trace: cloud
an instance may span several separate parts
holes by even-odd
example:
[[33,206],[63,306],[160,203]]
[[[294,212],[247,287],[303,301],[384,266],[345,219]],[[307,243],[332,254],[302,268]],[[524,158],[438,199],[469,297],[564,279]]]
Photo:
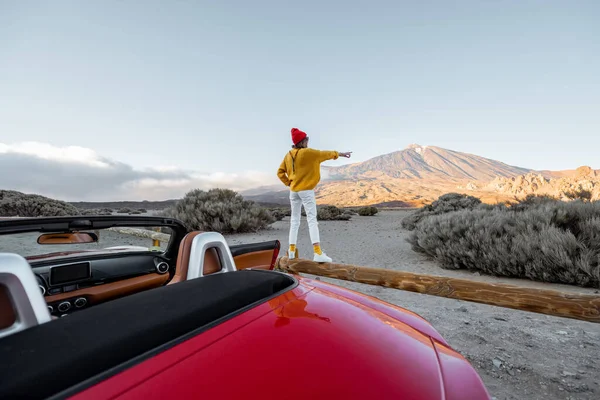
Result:
[[275,183],[276,177],[256,171],[247,171],[237,174],[219,172],[209,173],[182,170],[174,166],[158,166],[140,170],[129,165],[103,157],[91,149],[76,146],[60,147],[38,142],[25,142],[14,144],[0,143],[0,188],[39,194],[67,201],[162,200],[182,197],[189,190],[198,188],[206,190],[216,187],[224,187],[240,191],[259,186]]

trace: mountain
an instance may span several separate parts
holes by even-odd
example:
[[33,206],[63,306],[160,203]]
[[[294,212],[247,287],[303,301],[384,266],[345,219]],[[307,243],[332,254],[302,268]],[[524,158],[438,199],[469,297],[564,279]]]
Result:
[[[567,171],[537,171],[507,164],[479,156],[433,146],[424,146],[413,144],[402,150],[383,155],[358,163],[337,167],[323,167],[324,172],[322,181],[316,190],[317,204],[331,204],[341,206],[384,205],[412,207],[418,207],[433,201],[443,194],[450,192],[468,193],[491,203],[511,200],[515,197],[546,190],[559,196],[579,188],[597,193],[596,180],[600,181],[600,171],[585,167]],[[289,204],[288,191],[284,188],[266,187],[241,193],[247,198],[255,201],[282,204]]]
[[600,199],[600,171],[594,170],[587,166],[585,166],[573,171],[559,171],[552,173],[555,177],[549,178],[541,174],[531,173],[510,178],[498,177],[488,184],[483,190],[490,190],[497,193],[508,194],[514,196],[525,196],[531,194],[549,195],[555,197],[565,199],[569,198],[569,195],[584,191],[587,192],[592,200],[596,200]]
[[498,176],[508,177],[531,172],[529,169],[511,166],[501,162],[474,155],[441,148],[433,146],[424,146],[413,144],[402,150],[376,157],[364,162],[345,166],[328,168],[329,180],[347,179],[365,177],[382,177],[383,175],[394,178],[421,179],[456,179],[491,180]]

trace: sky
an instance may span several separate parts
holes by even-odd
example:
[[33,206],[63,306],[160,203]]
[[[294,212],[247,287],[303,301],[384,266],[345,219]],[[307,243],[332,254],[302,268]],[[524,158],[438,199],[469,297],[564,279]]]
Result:
[[533,169],[573,169],[585,164],[600,169],[600,0],[430,1],[240,1],[18,1],[0,0],[0,171],[0,188],[47,194],[65,200],[162,199],[180,197],[189,189],[222,186],[239,190],[277,183],[276,170],[291,144],[290,129],[295,126],[307,132],[313,148],[353,152],[352,159],[327,162],[331,166],[363,161],[417,143],[466,152]]

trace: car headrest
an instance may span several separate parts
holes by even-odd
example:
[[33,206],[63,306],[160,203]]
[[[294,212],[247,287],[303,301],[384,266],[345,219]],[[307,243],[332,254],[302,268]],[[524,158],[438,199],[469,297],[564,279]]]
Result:
[[182,240],[179,246],[179,249],[174,277],[169,284],[173,284],[179,282],[211,274],[232,271],[236,271],[236,267],[229,247],[223,235],[213,232],[191,231]]
[[207,274],[207,261],[210,262],[212,258],[207,257],[208,252],[213,252],[213,255],[217,257],[218,263],[220,270],[214,271],[210,270],[211,274],[217,273],[232,272],[237,270],[231,251],[223,235],[217,232],[203,232],[193,237],[191,245],[189,263],[187,274],[187,280],[198,278]]
[[52,320],[42,293],[40,291],[37,281],[30,265],[22,256],[10,253],[0,253],[0,338]]

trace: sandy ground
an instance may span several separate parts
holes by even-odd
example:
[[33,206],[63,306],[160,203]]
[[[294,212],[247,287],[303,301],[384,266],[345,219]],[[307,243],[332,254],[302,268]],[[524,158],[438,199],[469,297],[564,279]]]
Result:
[[[492,396],[499,399],[600,399],[600,324],[592,323],[425,295],[376,286],[319,278],[325,281],[368,294],[418,313],[431,322],[453,347],[468,358],[481,375]],[[448,271],[437,267],[435,263],[412,251],[405,239],[409,233],[401,228],[400,222],[407,211],[384,211],[373,217],[353,216],[352,221],[322,221],[320,226],[323,248],[336,262],[401,270],[413,272],[466,278],[491,282],[500,282],[574,292],[598,293],[597,290],[511,279],[502,279],[460,271]],[[254,234],[227,235],[229,244],[247,243],[278,239],[282,242],[282,248],[288,248],[288,218],[274,224],[271,229]],[[36,235],[24,234],[19,237],[0,237],[0,251],[16,251],[23,255],[49,251],[35,243]],[[150,246],[151,240],[104,232],[99,244],[86,246],[108,247],[124,244]],[[299,248],[301,257],[309,258],[313,255],[304,218],[300,232]]]
[[[431,322],[453,347],[467,357],[480,374],[492,396],[499,399],[600,399],[600,325],[581,321],[414,293],[393,289],[324,278],[319,279],[368,294],[418,313]],[[598,290],[478,275],[468,272],[443,270],[430,260],[412,251],[405,239],[409,233],[401,228],[400,222],[407,211],[384,211],[373,217],[353,216],[351,221],[320,221],[322,248],[336,262],[401,270],[413,272],[465,278],[490,282],[499,282],[573,292],[598,293]],[[230,244],[256,242],[264,240],[279,239],[285,249],[288,244],[288,218],[274,224],[272,229],[255,234],[231,235],[227,237]],[[312,254],[306,221],[302,221],[299,243],[300,258],[310,258]]]

